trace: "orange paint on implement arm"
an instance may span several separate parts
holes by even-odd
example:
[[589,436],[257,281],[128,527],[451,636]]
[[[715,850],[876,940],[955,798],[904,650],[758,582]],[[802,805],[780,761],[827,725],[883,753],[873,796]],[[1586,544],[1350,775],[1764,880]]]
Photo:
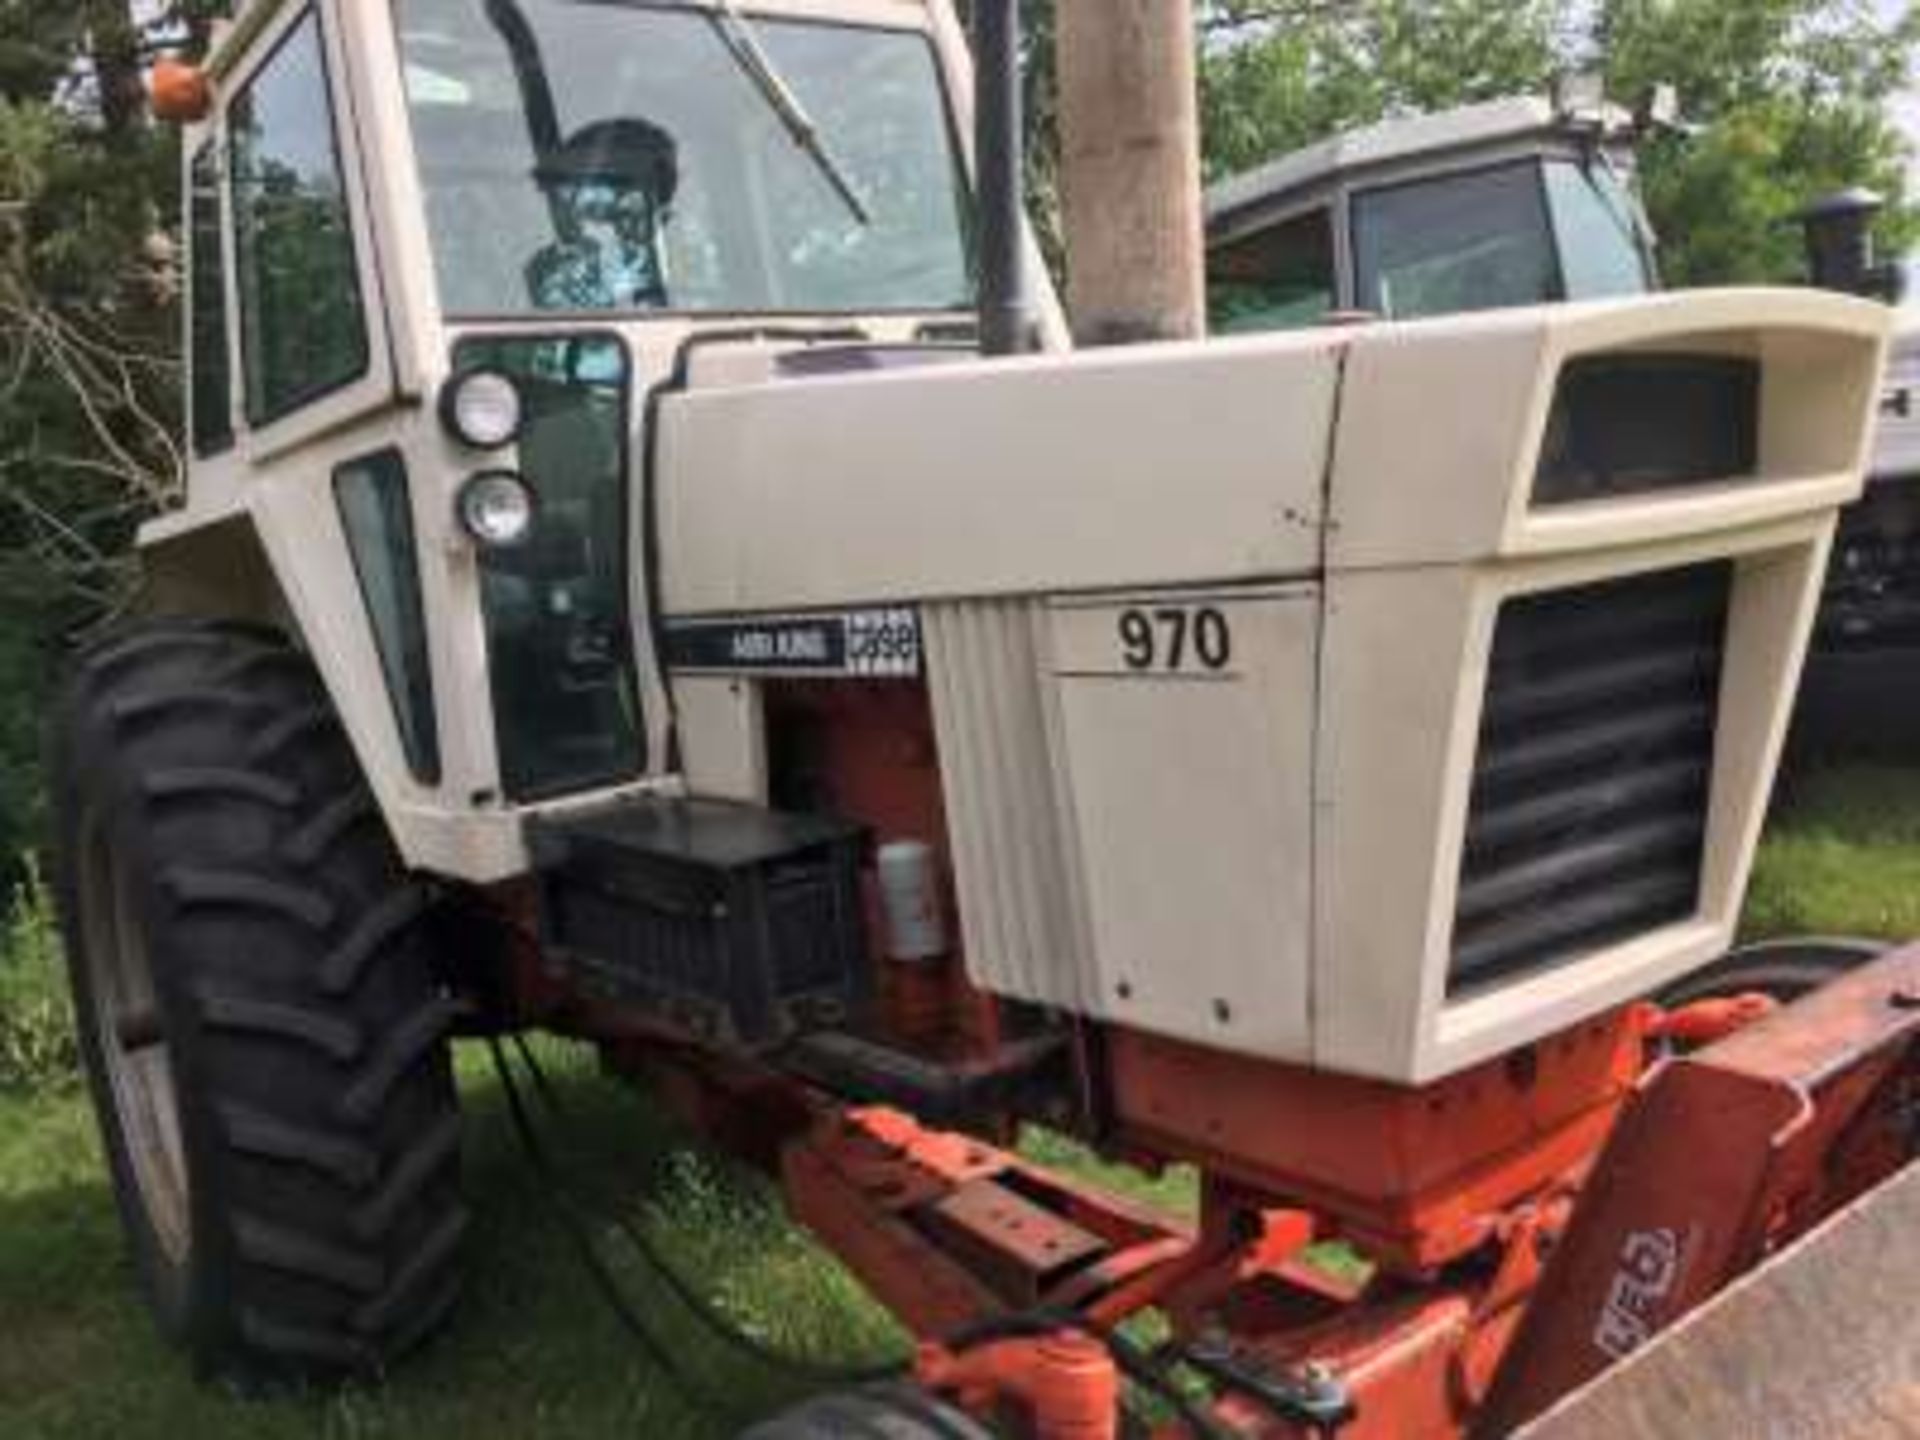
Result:
[[934,1343],[920,1347],[915,1377],[929,1389],[954,1394],[975,1413],[990,1414],[1009,1402],[1018,1408],[1034,1440],[1113,1440],[1119,1433],[1120,1382],[1116,1365],[1106,1346],[1092,1336],[1072,1329],[1047,1335],[993,1342],[956,1353]]

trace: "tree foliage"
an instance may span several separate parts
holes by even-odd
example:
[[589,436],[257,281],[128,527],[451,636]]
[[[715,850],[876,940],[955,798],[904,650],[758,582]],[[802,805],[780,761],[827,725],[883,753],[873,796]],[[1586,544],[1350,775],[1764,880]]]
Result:
[[1678,85],[1690,117],[1704,128],[1690,140],[1667,140],[1649,147],[1642,164],[1648,204],[1665,239],[1662,264],[1671,283],[1751,282],[1794,278],[1800,271],[1800,243],[1789,217],[1806,202],[1847,185],[1864,184],[1893,199],[1886,239],[1903,246],[1915,233],[1906,169],[1909,145],[1890,118],[1889,101],[1908,79],[1920,26],[1920,6],[1887,23],[1866,0],[1819,4],[1799,0],[1608,0],[1597,13],[1593,42],[1618,93],[1631,94],[1660,79]]
[[1214,176],[1232,173],[1320,138],[1397,113],[1427,111],[1539,89],[1555,69],[1561,6],[1553,0],[1354,0],[1350,3],[1261,3],[1257,0],[1222,0],[1201,12],[1204,35],[1202,113],[1207,170]]
[[124,556],[133,522],[179,484],[175,277],[167,231],[174,205],[178,153],[172,132],[146,123],[143,71],[154,46],[164,41],[193,44],[207,7],[166,13],[116,0],[49,6],[37,0],[0,0],[0,865],[38,830],[36,762],[48,681],[63,639],[122,604],[129,574]]

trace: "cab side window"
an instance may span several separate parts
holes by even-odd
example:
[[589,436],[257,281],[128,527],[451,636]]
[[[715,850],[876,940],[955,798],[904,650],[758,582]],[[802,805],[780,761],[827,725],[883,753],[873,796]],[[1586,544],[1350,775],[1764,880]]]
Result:
[[1211,327],[1218,333],[1240,333],[1315,325],[1334,307],[1336,290],[1331,214],[1322,208],[1229,242],[1211,253],[1208,260],[1208,292]]
[[358,379],[369,367],[369,344],[319,18],[311,11],[293,27],[229,109],[228,129],[247,416],[261,427]]
[[190,406],[194,451],[203,458],[228,450],[233,442],[231,407],[231,371],[228,345],[223,222],[220,199],[220,158],[216,142],[209,140],[194,154],[190,169],[190,261],[191,367]]
[[440,782],[440,760],[426,627],[406,465],[399,451],[388,450],[344,464],[334,473],[335,498],[371,624],[402,744],[415,777],[428,786]]

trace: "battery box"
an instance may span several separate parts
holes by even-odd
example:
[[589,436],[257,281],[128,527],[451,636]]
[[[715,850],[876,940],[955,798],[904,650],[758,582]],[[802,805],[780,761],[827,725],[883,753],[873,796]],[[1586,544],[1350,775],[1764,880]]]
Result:
[[842,1023],[863,1007],[869,976],[859,879],[866,831],[848,822],[711,800],[648,797],[597,810],[533,823],[528,836],[542,878],[544,939],[549,957],[584,991],[617,1002],[644,1006],[708,1040],[745,1049],[764,1049],[805,1030]]

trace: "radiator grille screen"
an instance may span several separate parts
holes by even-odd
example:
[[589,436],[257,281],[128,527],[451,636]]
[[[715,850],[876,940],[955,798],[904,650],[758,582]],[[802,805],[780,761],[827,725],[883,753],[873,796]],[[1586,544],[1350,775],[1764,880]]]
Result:
[[1697,910],[1720,678],[1732,577],[1730,561],[1515,598],[1504,606],[1497,624],[1475,768],[1455,919],[1448,992],[1455,993],[1548,966],[1690,916]]

